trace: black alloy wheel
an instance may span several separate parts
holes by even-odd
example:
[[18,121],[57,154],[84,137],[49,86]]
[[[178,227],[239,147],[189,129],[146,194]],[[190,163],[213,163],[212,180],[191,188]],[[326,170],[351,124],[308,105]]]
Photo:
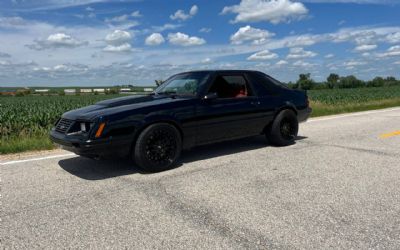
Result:
[[289,145],[294,144],[297,136],[299,127],[297,118],[296,114],[291,110],[287,109],[282,111],[277,115],[272,123],[267,128],[266,132],[266,136],[269,142],[274,145],[279,146],[285,146]]
[[280,132],[283,138],[287,140],[291,140],[295,138],[296,137],[297,129],[296,121],[293,119],[284,118],[281,122],[280,125]]
[[144,170],[152,172],[159,172],[171,168],[178,158],[179,158],[182,146],[180,133],[174,126],[164,123],[157,123],[149,126],[140,134],[136,142],[134,153],[134,161]]

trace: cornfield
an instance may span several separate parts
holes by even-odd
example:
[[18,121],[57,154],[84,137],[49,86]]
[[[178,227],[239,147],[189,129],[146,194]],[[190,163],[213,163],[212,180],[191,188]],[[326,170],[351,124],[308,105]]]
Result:
[[47,134],[59,117],[65,112],[69,110],[74,109],[93,104],[101,100],[116,97],[111,95],[89,95],[85,96],[36,96],[14,97],[0,97],[0,136],[2,140],[15,136],[23,136],[42,135]]
[[345,89],[332,89],[312,90],[308,91],[309,98],[313,101],[318,102],[330,105],[349,104],[358,104],[367,102],[371,101],[375,101],[391,99],[400,98],[400,85],[395,87],[387,87],[367,88]]
[[[46,135],[59,117],[66,111],[93,104],[101,100],[117,97],[110,95],[88,95],[84,96],[36,96],[14,97],[0,97],[0,139],[4,142],[11,137]],[[400,98],[400,87],[383,87],[379,88],[336,89],[312,90],[307,93],[313,102],[317,102],[333,106],[365,103],[371,101],[375,101]]]

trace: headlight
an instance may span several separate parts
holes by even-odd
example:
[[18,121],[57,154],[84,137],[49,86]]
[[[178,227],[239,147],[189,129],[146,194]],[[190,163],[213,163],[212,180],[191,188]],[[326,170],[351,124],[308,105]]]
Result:
[[87,122],[81,122],[80,125],[80,131],[83,132],[89,132],[93,125],[93,123]]
[[80,128],[82,132],[86,132],[87,131],[86,127],[86,123],[80,123]]
[[92,127],[94,123],[88,122],[76,122],[69,131],[68,135],[76,135],[81,134],[88,133]]

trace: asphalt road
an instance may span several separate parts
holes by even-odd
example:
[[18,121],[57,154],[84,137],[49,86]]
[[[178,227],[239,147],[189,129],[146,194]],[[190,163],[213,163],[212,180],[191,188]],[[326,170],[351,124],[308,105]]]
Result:
[[189,249],[193,248],[210,249],[326,249],[330,248],[339,249],[400,249],[400,135],[391,132],[400,131],[400,108],[389,110],[315,119],[301,125],[299,141],[293,146],[281,148],[268,146],[263,137],[253,138],[198,148],[185,153],[180,167],[163,173],[145,174],[123,161],[95,161],[75,156],[51,156],[44,159],[28,159],[24,161],[1,161],[1,224],[0,231],[2,248],[70,248]]

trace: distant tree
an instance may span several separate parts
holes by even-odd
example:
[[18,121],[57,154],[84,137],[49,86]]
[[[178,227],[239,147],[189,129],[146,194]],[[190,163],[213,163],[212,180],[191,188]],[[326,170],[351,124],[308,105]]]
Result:
[[399,84],[400,84],[400,82],[394,77],[390,76],[385,79],[383,80],[385,81],[384,85],[387,86],[393,86]]
[[375,77],[373,80],[368,82],[367,85],[367,86],[372,87],[380,87],[384,86],[385,82],[385,80],[381,77]]
[[117,87],[113,87],[115,88],[110,88],[110,91],[109,89],[108,94],[118,94],[119,92],[119,88]]
[[361,80],[357,79],[355,76],[351,75],[350,76],[342,77],[340,78],[339,83],[339,88],[353,88],[364,87],[365,85],[365,83]]
[[309,73],[305,74],[300,74],[299,76],[299,80],[296,82],[297,88],[305,90],[309,90],[313,88],[315,86],[315,82],[311,79],[311,74]]
[[331,73],[327,78],[327,84],[328,88],[332,89],[333,88],[337,87],[339,79],[340,79],[340,76],[337,74]]
[[316,83],[313,88],[314,89],[327,89],[328,87],[328,83],[324,82],[319,82],[321,83]]
[[18,91],[17,91],[15,95],[17,97],[21,97],[25,96],[24,92]]
[[24,89],[18,89],[16,92],[15,96],[20,97],[26,96],[30,94],[31,92],[30,90]]
[[297,88],[297,84],[290,81],[287,83],[287,85],[288,87],[292,89],[293,89]]

